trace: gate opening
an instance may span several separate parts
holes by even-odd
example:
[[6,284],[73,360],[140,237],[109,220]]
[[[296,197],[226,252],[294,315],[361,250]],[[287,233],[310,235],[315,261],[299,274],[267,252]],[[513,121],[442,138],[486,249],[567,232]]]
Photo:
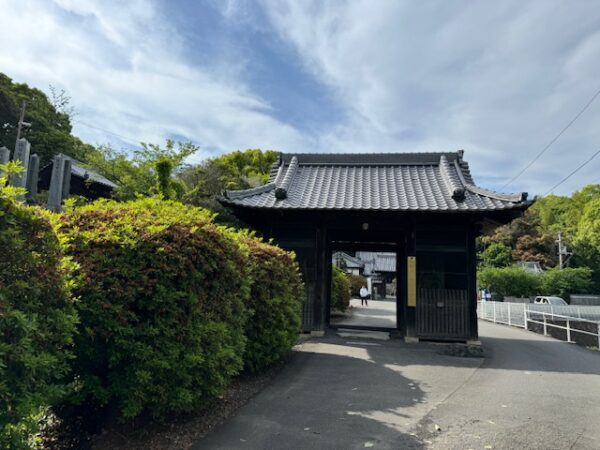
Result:
[[397,309],[398,287],[397,254],[392,251],[381,251],[353,250],[345,248],[338,248],[331,253],[331,283],[329,313],[329,326],[343,328],[380,329],[397,329]]

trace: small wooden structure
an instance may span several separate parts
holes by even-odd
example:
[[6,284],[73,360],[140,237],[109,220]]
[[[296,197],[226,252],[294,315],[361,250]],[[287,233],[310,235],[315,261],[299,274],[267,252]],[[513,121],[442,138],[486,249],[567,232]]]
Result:
[[[114,189],[119,186],[102,175],[86,167],[85,164],[67,155],[58,153],[58,156],[62,156],[64,160],[69,162],[68,166],[70,167],[69,174],[66,175],[68,184],[67,192],[70,194],[79,195],[93,200],[99,198],[110,198]],[[48,191],[50,188],[52,172],[55,158],[41,169],[39,175],[39,189]]]
[[225,192],[220,201],[242,219],[285,248],[296,252],[306,285],[307,297],[303,312],[303,331],[320,331],[329,325],[330,286],[332,253],[336,250],[394,252],[397,256],[396,266],[397,292],[397,327],[402,336],[415,338],[452,340],[474,340],[478,339],[476,311],[476,261],[475,238],[487,227],[505,223],[520,215],[530,204],[526,194],[500,194],[475,185],[462,151],[443,153],[345,154],[281,154],[274,166],[268,183],[257,188]]

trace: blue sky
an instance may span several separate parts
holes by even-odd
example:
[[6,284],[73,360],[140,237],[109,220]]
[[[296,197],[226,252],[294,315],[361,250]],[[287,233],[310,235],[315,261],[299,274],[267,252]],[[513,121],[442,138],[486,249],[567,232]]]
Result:
[[[140,141],[160,142],[169,137],[196,142],[201,148],[196,160],[237,149],[252,148],[275,149],[287,152],[386,152],[463,150],[480,185],[498,190],[515,175],[569,122],[600,87],[600,7],[596,1],[505,1],[501,2],[356,0],[352,1],[201,1],[0,0],[0,72],[48,91],[49,84],[66,90],[73,99],[75,134],[94,144],[109,143],[117,148],[130,148]],[[529,170],[504,190],[543,193],[600,148],[600,97]],[[589,183],[600,183],[600,156],[557,190],[563,195]]]

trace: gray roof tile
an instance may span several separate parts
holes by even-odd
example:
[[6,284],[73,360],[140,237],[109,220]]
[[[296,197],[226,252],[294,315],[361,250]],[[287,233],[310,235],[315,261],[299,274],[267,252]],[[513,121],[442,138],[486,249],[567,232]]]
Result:
[[281,209],[342,210],[403,210],[426,211],[488,211],[521,208],[527,205],[526,194],[501,194],[475,186],[468,165],[462,158],[462,151],[451,153],[344,154],[282,154],[274,165],[268,184],[253,189],[225,192],[221,200],[224,204],[253,208]]

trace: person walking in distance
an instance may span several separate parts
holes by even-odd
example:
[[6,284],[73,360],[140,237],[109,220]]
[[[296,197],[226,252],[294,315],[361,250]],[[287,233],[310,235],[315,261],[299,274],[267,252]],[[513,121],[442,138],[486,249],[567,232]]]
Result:
[[361,307],[363,305],[368,306],[368,297],[369,293],[367,287],[363,285],[360,290],[361,303]]

